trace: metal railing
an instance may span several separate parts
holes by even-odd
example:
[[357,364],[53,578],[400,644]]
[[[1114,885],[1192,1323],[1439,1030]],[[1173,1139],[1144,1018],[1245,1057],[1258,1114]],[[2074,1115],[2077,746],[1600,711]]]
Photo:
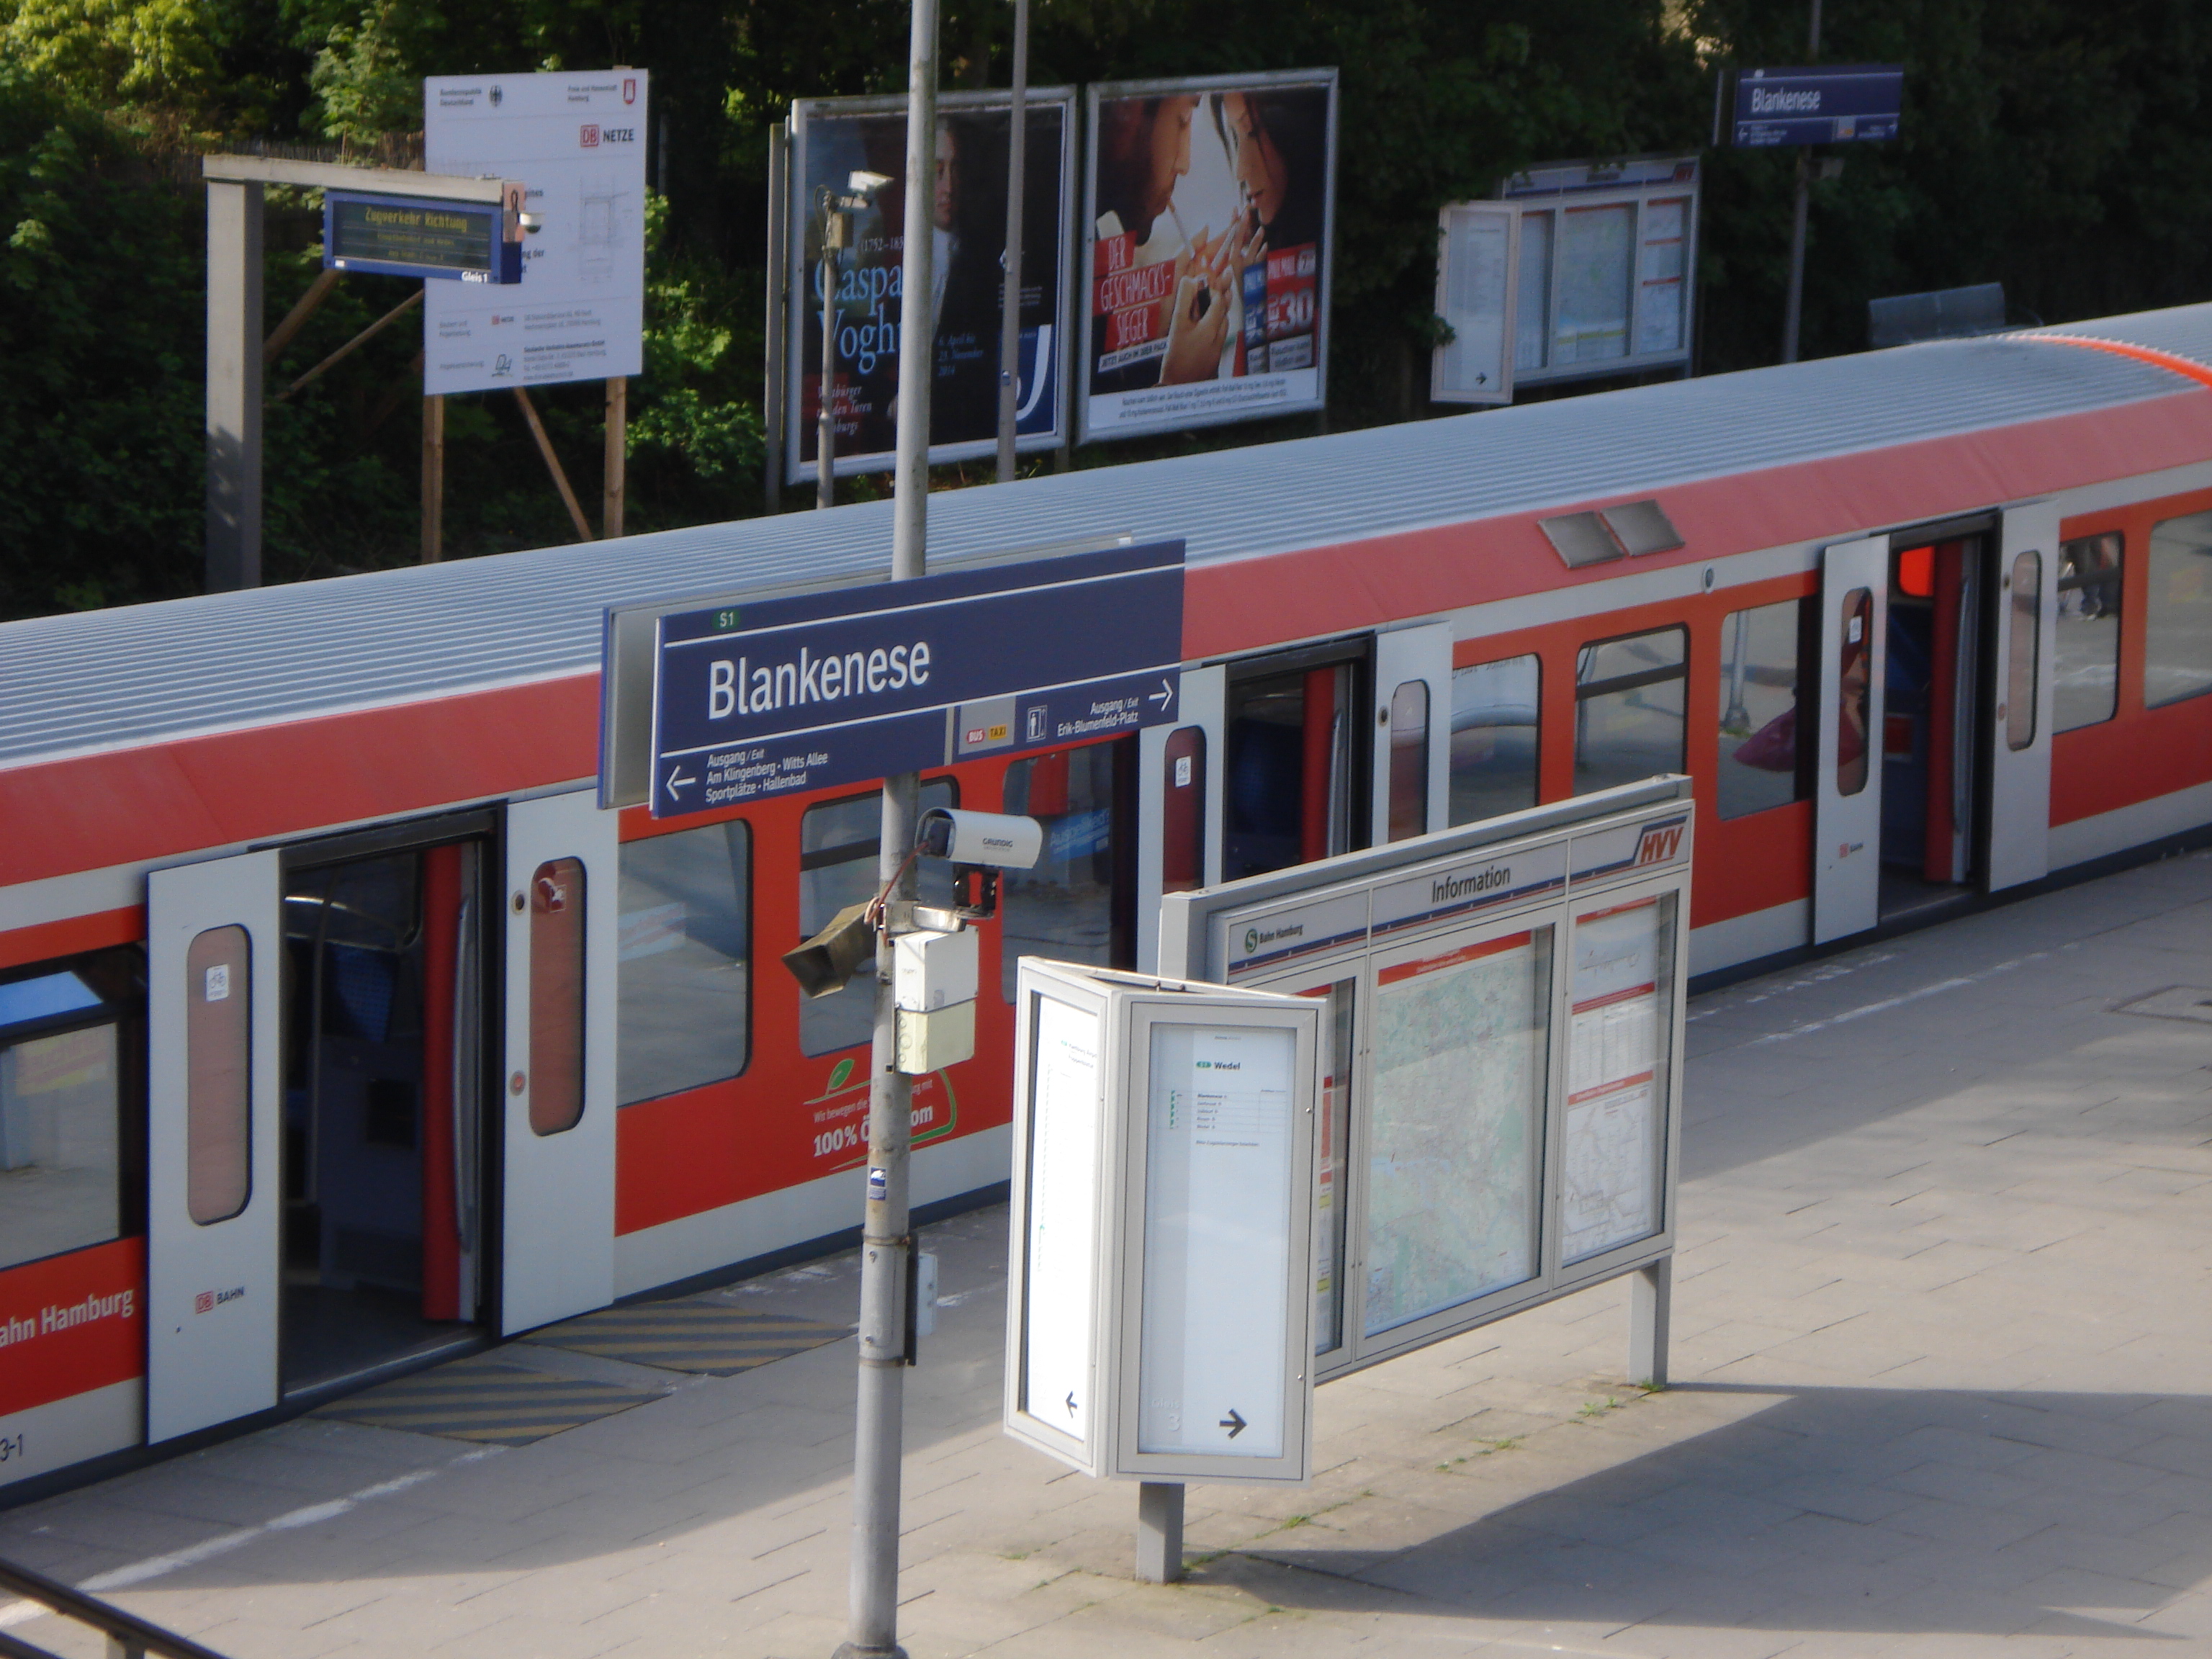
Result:
[[[56,1614],[91,1626],[106,1635],[107,1659],[145,1659],[150,1655],[163,1659],[224,1659],[211,1650],[77,1589],[27,1568],[0,1560],[0,1589],[49,1607]],[[53,1653],[0,1629],[0,1659],[58,1659]]]

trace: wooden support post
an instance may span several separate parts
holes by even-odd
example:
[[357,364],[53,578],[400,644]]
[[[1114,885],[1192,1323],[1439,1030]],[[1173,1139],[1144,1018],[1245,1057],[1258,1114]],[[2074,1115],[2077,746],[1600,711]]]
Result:
[[422,563],[439,562],[442,557],[442,518],[446,400],[443,395],[428,395],[422,399]]
[[264,368],[272,367],[292,340],[323,303],[343,274],[335,268],[325,268],[264,343]]
[[296,395],[422,301],[424,290],[418,289],[397,306],[296,380],[271,402],[282,403]]
[[624,495],[626,481],[626,421],[627,378],[616,377],[606,380],[602,534],[605,538],[617,538],[623,536]]
[[519,386],[513,389],[532,435],[573,522],[578,541],[593,540],[592,531],[540,419],[524,388]]

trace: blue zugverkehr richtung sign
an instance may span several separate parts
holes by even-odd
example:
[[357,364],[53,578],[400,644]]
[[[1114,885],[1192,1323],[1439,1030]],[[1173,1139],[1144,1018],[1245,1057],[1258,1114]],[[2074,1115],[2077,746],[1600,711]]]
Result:
[[1176,541],[956,571],[917,580],[674,612],[659,618],[654,663],[652,815],[670,817],[998,754],[1019,753],[1134,731],[1176,719],[1182,649],[1183,544]]
[[1898,65],[1850,65],[1815,67],[1747,69],[1738,72],[1735,87],[1734,143],[1748,147],[1802,145],[1893,138],[1899,131],[1904,70]]

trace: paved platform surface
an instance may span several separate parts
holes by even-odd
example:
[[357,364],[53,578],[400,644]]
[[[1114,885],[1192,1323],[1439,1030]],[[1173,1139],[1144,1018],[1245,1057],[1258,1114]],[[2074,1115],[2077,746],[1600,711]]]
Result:
[[[1735,988],[1693,1004],[1672,1389],[1647,1397],[1626,1384],[1626,1291],[1606,1287],[1328,1386],[1318,1395],[1317,1480],[1297,1492],[1192,1488],[1188,1583],[1144,1587],[1131,1579],[1133,1487],[1090,1483],[1003,1439],[999,1431],[1004,1212],[977,1213],[933,1231],[950,1305],[908,1387],[902,1633],[912,1656],[1611,1655],[1623,1659],[2212,1654],[2212,1029],[2183,995],[2136,1014],[2121,1005],[2178,986],[2212,987],[2212,856],[2176,859]],[[0,1516],[0,1554],[91,1585],[238,1658],[733,1655],[825,1659],[843,1634],[853,1364],[842,1341],[729,1377],[686,1376],[521,1343],[500,1359],[659,1392],[653,1401],[520,1448],[487,1448],[325,1419],[303,1420]],[[772,1314],[848,1321],[856,1274],[845,1258],[732,1289],[731,1304]],[[53,1621],[16,1613],[11,1633],[59,1644]]]

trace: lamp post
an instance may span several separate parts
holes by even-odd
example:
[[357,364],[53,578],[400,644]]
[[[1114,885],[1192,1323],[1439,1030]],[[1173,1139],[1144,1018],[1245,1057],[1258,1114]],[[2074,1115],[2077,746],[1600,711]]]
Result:
[[1015,0],[1003,301],[1000,343],[1000,377],[998,421],[997,482],[1009,482],[1016,477],[1016,433],[1019,394],[1018,357],[1022,260],[1025,186],[1026,92],[1028,65],[1029,0]]
[[886,175],[856,169],[848,176],[847,194],[840,195],[825,186],[817,196],[823,216],[821,272],[823,293],[822,365],[818,381],[817,446],[817,508],[834,506],[835,409],[834,396],[837,306],[837,256],[849,243],[849,215],[870,207],[875,191],[891,181]]

